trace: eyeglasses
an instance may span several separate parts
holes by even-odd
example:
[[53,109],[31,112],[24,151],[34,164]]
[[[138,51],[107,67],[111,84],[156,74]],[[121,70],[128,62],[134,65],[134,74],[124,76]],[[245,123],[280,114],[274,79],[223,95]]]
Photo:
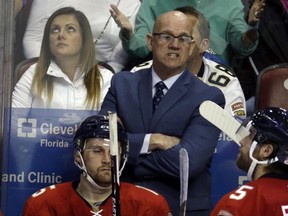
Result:
[[165,33],[154,33],[151,35],[155,36],[159,36],[159,39],[163,42],[167,43],[171,43],[174,39],[178,39],[179,43],[184,44],[189,44],[193,41],[193,37],[191,36],[186,36],[184,35],[180,36],[176,36]]

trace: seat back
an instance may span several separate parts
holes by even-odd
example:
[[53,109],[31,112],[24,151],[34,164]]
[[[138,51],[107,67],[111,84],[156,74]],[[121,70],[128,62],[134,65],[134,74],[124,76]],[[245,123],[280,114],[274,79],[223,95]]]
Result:
[[[14,85],[16,85],[16,84],[21,77],[29,67],[33,64],[37,62],[39,57],[33,57],[35,58],[26,59],[22,61],[15,67],[14,80]],[[113,68],[108,64],[104,62],[98,62],[98,66],[101,67],[105,68],[109,70],[114,74],[115,74],[115,72]]]
[[114,74],[115,74],[115,71],[112,66],[111,67],[108,63],[101,61],[97,62],[97,64],[99,65],[97,66],[105,68],[109,70]]
[[280,107],[288,109],[288,62],[283,64],[279,64],[267,67],[260,72],[257,78],[256,94],[255,101],[255,109],[258,110],[267,107]]
[[16,68],[15,66],[14,81],[14,83],[15,85],[24,73],[30,66],[38,61],[38,57],[33,57],[35,58],[26,59],[17,64]]

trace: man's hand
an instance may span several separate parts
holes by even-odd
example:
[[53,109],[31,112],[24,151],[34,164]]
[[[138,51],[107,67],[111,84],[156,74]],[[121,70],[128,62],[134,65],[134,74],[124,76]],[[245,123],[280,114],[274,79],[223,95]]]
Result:
[[249,11],[248,20],[249,28],[245,33],[242,38],[243,43],[249,46],[250,45],[254,45],[257,40],[259,36],[258,32],[258,28],[257,26],[259,23],[260,18],[264,10],[266,0],[255,0],[252,6]]
[[149,151],[155,150],[157,149],[161,150],[165,150],[170,148],[180,143],[180,139],[178,137],[163,135],[165,134],[155,133],[151,135],[150,140],[149,147]]
[[112,16],[114,20],[121,29],[122,35],[123,35],[125,39],[129,40],[132,37],[133,33],[133,28],[128,18],[120,11],[116,5],[112,4],[109,6],[111,7],[110,11],[111,15]]
[[266,0],[255,0],[252,6],[249,11],[248,19],[248,23],[250,26],[254,26],[258,23],[261,16],[264,11],[265,4]]

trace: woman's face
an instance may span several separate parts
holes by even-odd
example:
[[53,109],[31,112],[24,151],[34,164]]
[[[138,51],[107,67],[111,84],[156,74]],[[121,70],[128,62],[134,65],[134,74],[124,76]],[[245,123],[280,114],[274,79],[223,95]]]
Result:
[[77,57],[80,58],[80,54],[82,46],[82,34],[80,26],[78,21],[75,17],[74,15],[60,15],[55,18],[52,22],[50,29],[50,50],[56,60],[64,57],[66,58],[71,56],[74,60],[76,56]]

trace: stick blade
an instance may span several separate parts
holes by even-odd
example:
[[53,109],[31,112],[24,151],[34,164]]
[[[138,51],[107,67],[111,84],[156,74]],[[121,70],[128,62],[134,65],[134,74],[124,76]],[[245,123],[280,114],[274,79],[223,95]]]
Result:
[[249,135],[250,134],[248,130],[244,127],[240,125],[242,124],[239,122],[225,110],[217,104],[211,101],[204,101],[200,106],[200,114],[206,119],[225,133],[235,142],[240,146],[240,140]]

